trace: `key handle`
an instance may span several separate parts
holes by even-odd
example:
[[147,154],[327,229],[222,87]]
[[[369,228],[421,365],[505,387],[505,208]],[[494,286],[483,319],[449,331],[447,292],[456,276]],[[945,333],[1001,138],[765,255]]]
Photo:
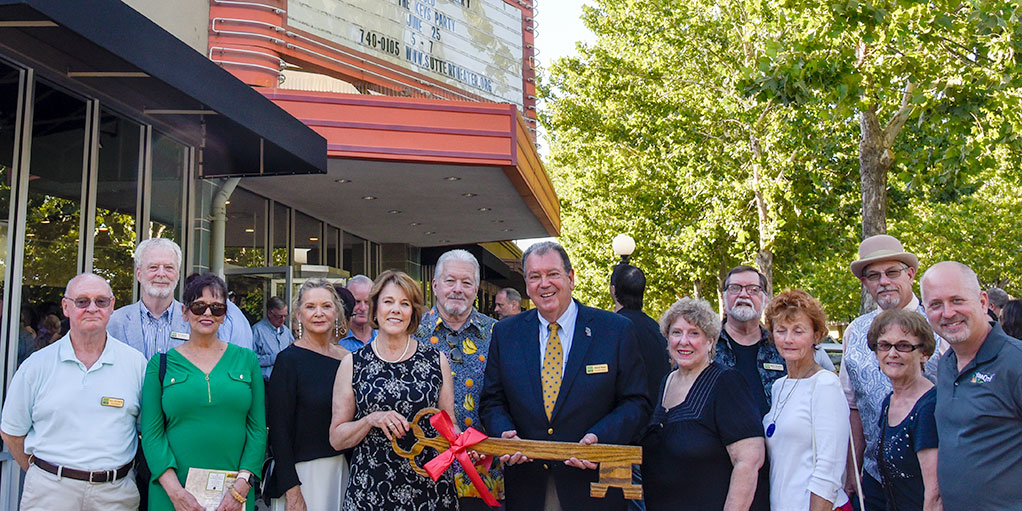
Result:
[[[591,484],[591,496],[597,498],[605,497],[607,490],[612,487],[621,488],[626,499],[637,500],[642,498],[642,485],[632,484],[632,465],[641,465],[642,455],[642,447],[606,444],[582,445],[578,443],[495,438],[491,437],[470,447],[478,453],[496,457],[521,451],[526,457],[536,460],[563,461],[573,457],[599,463],[599,481]],[[419,424],[421,420],[429,416],[440,413],[438,408],[424,408],[417,413],[411,423],[411,430],[417,440],[408,451],[398,445],[396,437],[391,441],[394,451],[400,456],[407,459],[415,472],[424,477],[429,477],[426,471],[415,463],[415,458],[428,446],[442,452],[450,448],[450,443],[440,435],[428,437]]]

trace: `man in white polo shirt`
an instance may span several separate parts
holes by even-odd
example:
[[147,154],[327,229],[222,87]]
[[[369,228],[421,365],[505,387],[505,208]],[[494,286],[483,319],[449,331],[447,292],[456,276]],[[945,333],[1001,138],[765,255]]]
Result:
[[16,372],[8,391],[0,422],[0,436],[21,468],[27,471],[20,510],[136,510],[140,500],[132,468],[137,446],[136,427],[146,360],[141,353],[108,335],[105,328],[113,310],[113,295],[109,284],[96,274],[87,273],[76,276],[68,282],[62,302],[63,313],[69,319],[70,331],[63,338],[31,355]]

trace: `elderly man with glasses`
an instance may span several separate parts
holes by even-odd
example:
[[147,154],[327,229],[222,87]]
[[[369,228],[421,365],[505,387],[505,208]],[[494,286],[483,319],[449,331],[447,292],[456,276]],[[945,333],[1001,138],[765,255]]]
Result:
[[[868,346],[867,333],[874,319],[884,310],[903,309],[914,311],[925,316],[923,307],[913,291],[913,281],[919,266],[918,258],[913,254],[906,252],[898,239],[888,235],[876,235],[863,240],[859,247],[859,259],[851,263],[850,268],[876,303],[877,308],[854,319],[844,333],[841,380],[849,405],[852,437],[855,448],[855,457],[849,457],[848,475],[854,474],[857,467],[861,472],[862,493],[867,511],[886,511],[886,502],[877,460],[880,437],[879,419],[883,400],[892,390],[891,381],[881,372],[876,355]],[[940,353],[946,350],[947,344],[937,336],[937,352],[926,362],[926,375],[933,380]],[[845,491],[850,496],[858,491],[854,477],[847,477]]]
[[[477,407],[482,389],[483,375],[489,350],[492,331],[495,320],[479,312],[474,306],[480,284],[480,269],[477,259],[470,253],[460,248],[443,253],[437,261],[432,287],[436,298],[436,305],[423,316],[418,329],[414,337],[420,342],[428,343],[446,354],[454,374],[455,420],[461,429],[473,426],[480,430]],[[456,464],[455,481],[460,510],[488,509],[471,482],[462,471],[460,465]],[[488,477],[484,475],[483,480],[496,499],[503,499],[503,480],[495,463]]]
[[142,354],[107,334],[106,327],[114,306],[113,293],[108,283],[96,274],[87,273],[76,276],[68,282],[62,302],[63,313],[69,320],[70,330],[64,337],[30,356],[16,372],[9,388],[0,423],[0,436],[18,465],[27,472],[20,510],[137,510],[140,498],[132,469],[137,447],[137,421],[140,410],[140,395],[146,364]]

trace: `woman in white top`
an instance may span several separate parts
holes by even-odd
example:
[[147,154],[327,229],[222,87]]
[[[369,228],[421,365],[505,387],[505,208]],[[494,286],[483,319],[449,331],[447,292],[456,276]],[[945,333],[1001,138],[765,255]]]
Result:
[[770,496],[772,511],[829,511],[833,509],[852,509],[844,490],[844,471],[849,441],[849,410],[837,376],[823,369],[814,359],[814,348],[826,335],[826,316],[819,302],[805,291],[789,290],[778,295],[770,302],[764,314],[766,326],[787,366],[787,375],[773,383],[771,409],[764,418],[767,448],[770,461]]

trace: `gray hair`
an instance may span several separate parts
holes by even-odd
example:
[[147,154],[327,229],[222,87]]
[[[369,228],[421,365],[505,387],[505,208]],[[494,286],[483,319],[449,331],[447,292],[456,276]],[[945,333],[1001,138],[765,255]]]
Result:
[[88,272],[76,275],[67,282],[64,293],[64,297],[70,297],[72,287],[74,287],[79,281],[89,279],[95,279],[103,282],[106,286],[110,294],[110,297],[113,297],[113,292],[110,283],[104,278],[94,273]]
[[134,252],[134,265],[136,270],[141,268],[146,255],[151,250],[157,248],[167,249],[173,252],[177,260],[177,269],[180,270],[182,262],[182,252],[180,246],[172,240],[165,238],[150,238],[139,243]]
[[499,291],[498,294],[504,293],[507,300],[517,302],[520,306],[522,301],[522,297],[520,293],[516,289],[508,287],[509,288],[504,288]]
[[[664,337],[668,337],[670,328],[680,317],[689,323],[701,329],[714,347],[721,331],[721,321],[706,300],[685,297],[678,300],[666,311],[662,315],[659,322],[661,331]],[[711,346],[711,357],[712,357],[714,350]]]
[[451,261],[461,262],[469,264],[473,266],[475,272],[474,276],[475,278],[474,282],[477,287],[480,283],[480,267],[478,262],[474,255],[463,249],[455,249],[444,253],[439,258],[436,264],[436,269],[434,275],[434,281],[441,280],[445,275],[445,268],[447,263]]
[[267,312],[284,309],[287,308],[287,304],[283,299],[278,296],[273,296],[268,298],[266,304],[266,308]]
[[967,287],[974,291],[977,298],[982,291],[977,274],[968,266],[960,262],[954,261],[943,261],[933,265],[925,271],[920,281],[920,290],[925,302],[925,289],[924,282],[930,277],[932,272],[938,271],[943,267],[953,267],[962,275]]
[[555,251],[561,258],[565,272],[572,272],[572,267],[569,256],[563,246],[553,241],[543,241],[532,245],[525,250],[522,257],[522,267],[524,272],[526,267],[526,263],[529,257],[534,253],[541,256],[551,251]]
[[345,287],[350,290],[353,285],[367,285],[371,287],[373,284],[373,280],[363,274],[359,274],[354,276],[349,279]]
[[987,290],[988,299],[991,304],[999,308],[1003,308],[1006,303],[1011,299],[1008,293],[1004,290],[998,287],[994,287]]

